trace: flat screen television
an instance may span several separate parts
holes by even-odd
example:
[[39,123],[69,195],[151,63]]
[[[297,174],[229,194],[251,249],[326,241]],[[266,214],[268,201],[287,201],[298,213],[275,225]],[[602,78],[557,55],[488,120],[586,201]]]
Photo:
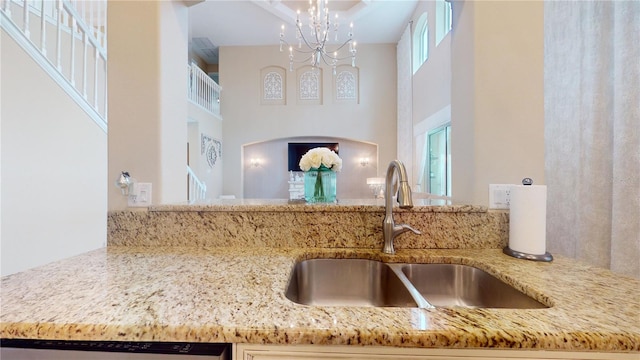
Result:
[[301,171],[299,166],[299,162],[303,155],[308,151],[313,148],[320,147],[326,147],[334,151],[338,154],[339,152],[339,143],[329,143],[325,142],[321,143],[311,142],[301,142],[299,143],[288,143],[288,171]]

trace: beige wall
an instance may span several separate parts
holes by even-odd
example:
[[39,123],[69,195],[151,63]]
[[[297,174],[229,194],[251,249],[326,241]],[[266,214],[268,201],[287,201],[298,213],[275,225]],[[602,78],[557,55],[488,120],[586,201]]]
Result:
[[2,30],[1,73],[1,161],[2,182],[1,187],[1,275],[6,275],[102,247],[106,244],[107,134]]
[[413,96],[412,100],[413,146],[412,152],[413,156],[413,167],[411,172],[412,180],[412,185],[415,191],[429,192],[428,181],[421,176],[424,171],[424,165],[427,160],[428,155],[425,150],[425,143],[429,132],[452,120],[450,109],[452,92],[451,85],[451,31],[446,35],[439,44],[436,44],[436,1],[420,1],[417,6],[412,17],[412,37],[422,29],[417,28],[420,17],[426,12],[429,31],[429,56],[427,60],[414,74],[412,78],[412,84]]
[[349,138],[379,144],[379,163],[388,164],[396,155],[396,57],[395,44],[359,45],[357,61],[360,77],[360,104],[335,103],[332,99],[332,73],[330,69],[323,72],[324,105],[296,104],[295,73],[287,72],[287,105],[260,105],[261,80],[259,71],[265,67],[274,65],[288,68],[288,54],[279,52],[278,46],[246,47],[220,47],[220,84],[223,88],[221,102],[223,122],[224,193],[243,196],[241,148],[243,144],[295,136],[319,136]]
[[512,2],[490,1],[453,2],[454,26],[451,43],[452,61],[452,176],[454,201],[463,203],[488,204],[488,185],[492,183],[518,184],[525,177],[532,177],[535,184],[544,184],[544,161],[543,40],[543,1]]
[[[182,2],[154,1],[113,1],[108,3],[108,35],[109,47],[108,77],[109,87],[109,179],[116,179],[120,171],[127,170],[137,181],[153,183],[153,204],[182,202],[186,200],[186,152],[188,107],[186,95],[187,81],[185,71],[188,60],[187,30],[188,16],[187,8]],[[115,186],[109,186],[109,209],[123,209],[127,207],[126,199]]]
[[436,21],[435,14],[435,1],[420,1],[412,17],[414,24],[412,28],[412,33],[418,31],[415,26],[421,14],[426,11],[428,15],[429,33],[429,55],[428,59],[415,73],[413,77],[413,122],[416,124],[426,119],[451,103],[451,55],[450,32],[436,47],[435,28]]

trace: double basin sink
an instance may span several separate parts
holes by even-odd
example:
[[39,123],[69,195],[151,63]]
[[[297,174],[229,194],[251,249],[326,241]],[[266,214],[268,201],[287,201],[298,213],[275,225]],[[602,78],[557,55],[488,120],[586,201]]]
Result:
[[294,265],[285,294],[288,299],[299,304],[319,306],[361,306],[384,307],[414,307],[423,308],[459,306],[477,308],[502,308],[525,309],[547,308],[548,307],[479,268],[458,264],[434,264],[384,263],[379,261],[363,259],[311,259],[298,262]]

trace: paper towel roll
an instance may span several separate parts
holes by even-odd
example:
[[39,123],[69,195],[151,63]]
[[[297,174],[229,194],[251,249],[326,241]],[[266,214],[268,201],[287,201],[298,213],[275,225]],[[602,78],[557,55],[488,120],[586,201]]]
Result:
[[546,253],[546,206],[547,190],[545,185],[514,185],[510,190],[510,200],[509,249],[527,254],[538,255],[542,255]]

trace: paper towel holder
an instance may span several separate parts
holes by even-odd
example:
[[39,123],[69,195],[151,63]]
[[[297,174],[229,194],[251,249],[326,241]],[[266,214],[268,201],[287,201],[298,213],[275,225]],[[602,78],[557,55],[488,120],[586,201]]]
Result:
[[[517,251],[511,249],[507,245],[503,250],[504,255],[505,254],[516,258],[537,261],[549,262],[553,260],[553,256],[549,252],[545,252],[545,254],[530,254]],[[529,186],[533,185],[533,180],[527,177],[522,180],[522,184],[525,186]]]
[[553,256],[549,252],[545,252],[545,254],[538,255],[534,254],[529,254],[513,250],[507,246],[503,249],[503,253],[516,258],[529,260],[536,261],[549,262],[553,260]]

